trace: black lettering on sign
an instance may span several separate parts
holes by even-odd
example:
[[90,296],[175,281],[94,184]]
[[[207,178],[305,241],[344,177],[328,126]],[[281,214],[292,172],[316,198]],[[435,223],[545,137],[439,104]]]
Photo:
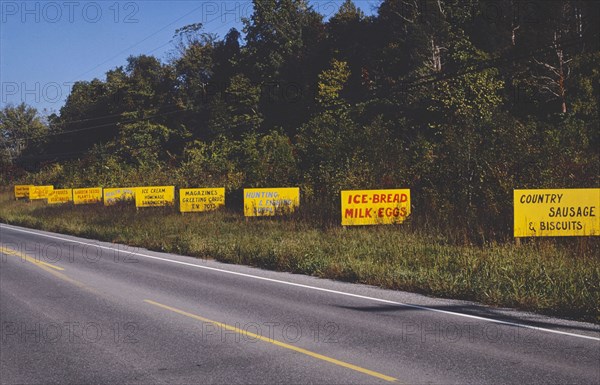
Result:
[[549,217],[553,218],[556,217],[595,217],[596,215],[594,206],[586,206],[584,207],[551,207],[549,213]]

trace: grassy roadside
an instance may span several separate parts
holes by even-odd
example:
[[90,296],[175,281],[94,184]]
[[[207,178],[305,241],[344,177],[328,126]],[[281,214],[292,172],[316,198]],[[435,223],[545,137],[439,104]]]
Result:
[[262,219],[247,221],[238,214],[226,211],[182,215],[171,209],[148,209],[137,212],[134,207],[62,206],[49,206],[42,202],[13,201],[11,192],[1,192],[0,197],[0,222],[59,232],[226,262],[374,285],[386,288],[411,291],[442,297],[472,300],[491,305],[514,307],[575,319],[600,323],[600,261],[596,239],[577,247],[548,240],[537,240],[518,247],[511,244],[476,246],[451,245],[442,235],[426,235],[407,227],[389,226],[348,228],[334,227],[323,229],[312,225],[303,220]]

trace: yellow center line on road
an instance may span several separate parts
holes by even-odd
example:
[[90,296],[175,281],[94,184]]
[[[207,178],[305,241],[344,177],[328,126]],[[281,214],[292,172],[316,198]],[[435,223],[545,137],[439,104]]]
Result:
[[367,369],[342,361],[326,356],[295,346],[288,344],[234,327],[227,324],[215,321],[175,308],[147,299],[144,302],[173,312],[184,316],[204,322],[210,323],[225,330],[232,331],[238,333],[256,340],[260,340],[274,345],[307,355],[311,357],[337,365],[346,368],[374,377],[391,382],[398,382],[398,379],[378,372]]
[[54,269],[61,271],[65,269],[58,266],[56,266],[52,264],[41,261],[37,259],[15,250],[5,247],[0,247],[0,252],[1,252],[7,255],[17,256],[17,257],[21,258],[26,261],[33,263],[37,265],[41,265]]
[[64,281],[72,284],[84,290],[86,290],[95,294],[99,293],[94,289],[77,280],[71,278],[66,275],[54,270],[64,271],[65,269],[36,259],[30,256],[15,250],[5,247],[0,247],[0,253],[4,254],[18,257],[26,261],[31,263],[44,270],[56,277]]

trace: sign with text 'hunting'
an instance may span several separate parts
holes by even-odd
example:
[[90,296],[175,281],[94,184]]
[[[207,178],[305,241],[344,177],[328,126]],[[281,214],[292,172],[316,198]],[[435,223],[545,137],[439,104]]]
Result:
[[200,212],[214,210],[225,205],[225,188],[194,188],[190,189],[179,189],[180,212]]
[[147,186],[143,187],[136,187],[135,192],[135,199],[136,207],[153,207],[170,206],[174,205],[175,187],[173,186]]
[[15,185],[14,188],[14,193],[15,199],[25,198],[29,198],[29,191],[30,187],[33,187],[33,185]]
[[410,214],[410,189],[393,189],[391,190],[347,190],[341,192],[341,221],[343,226],[354,225],[398,224],[404,222]]
[[73,201],[73,196],[72,189],[54,189],[50,194],[47,199],[47,203],[50,204],[61,204],[71,202]]
[[104,206],[111,206],[121,202],[133,201],[135,198],[135,188],[132,187],[128,188],[105,188],[103,195],[104,202]]
[[54,189],[52,185],[47,185],[43,186],[30,186],[29,191],[29,200],[47,199],[50,194],[53,190]]
[[101,187],[96,187],[94,188],[83,188],[73,189],[73,202],[75,205],[88,204],[94,204],[101,203],[103,198],[103,191]]
[[266,216],[283,215],[288,214],[294,211],[299,207],[300,197],[300,190],[297,186],[290,188],[264,188],[244,189],[244,216]]
[[587,189],[550,189],[514,190],[514,237],[555,236],[600,236],[600,189],[595,188]]

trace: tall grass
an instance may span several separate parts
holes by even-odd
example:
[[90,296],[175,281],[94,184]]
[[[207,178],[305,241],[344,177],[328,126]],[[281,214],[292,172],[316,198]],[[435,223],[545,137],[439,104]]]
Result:
[[225,210],[207,213],[181,214],[170,208],[135,209],[129,206],[110,207],[94,206],[49,206],[41,202],[13,201],[10,192],[0,193],[0,222],[9,223],[197,257],[340,280],[375,285],[385,288],[411,291],[441,297],[472,300],[495,306],[508,306],[576,319],[600,323],[600,258],[598,254],[598,239],[534,239],[517,246],[512,243],[474,245],[458,244],[442,233],[408,225],[343,228],[336,224],[322,222],[312,223],[310,213],[300,212],[294,218],[280,219],[253,218],[247,221],[237,212]]

